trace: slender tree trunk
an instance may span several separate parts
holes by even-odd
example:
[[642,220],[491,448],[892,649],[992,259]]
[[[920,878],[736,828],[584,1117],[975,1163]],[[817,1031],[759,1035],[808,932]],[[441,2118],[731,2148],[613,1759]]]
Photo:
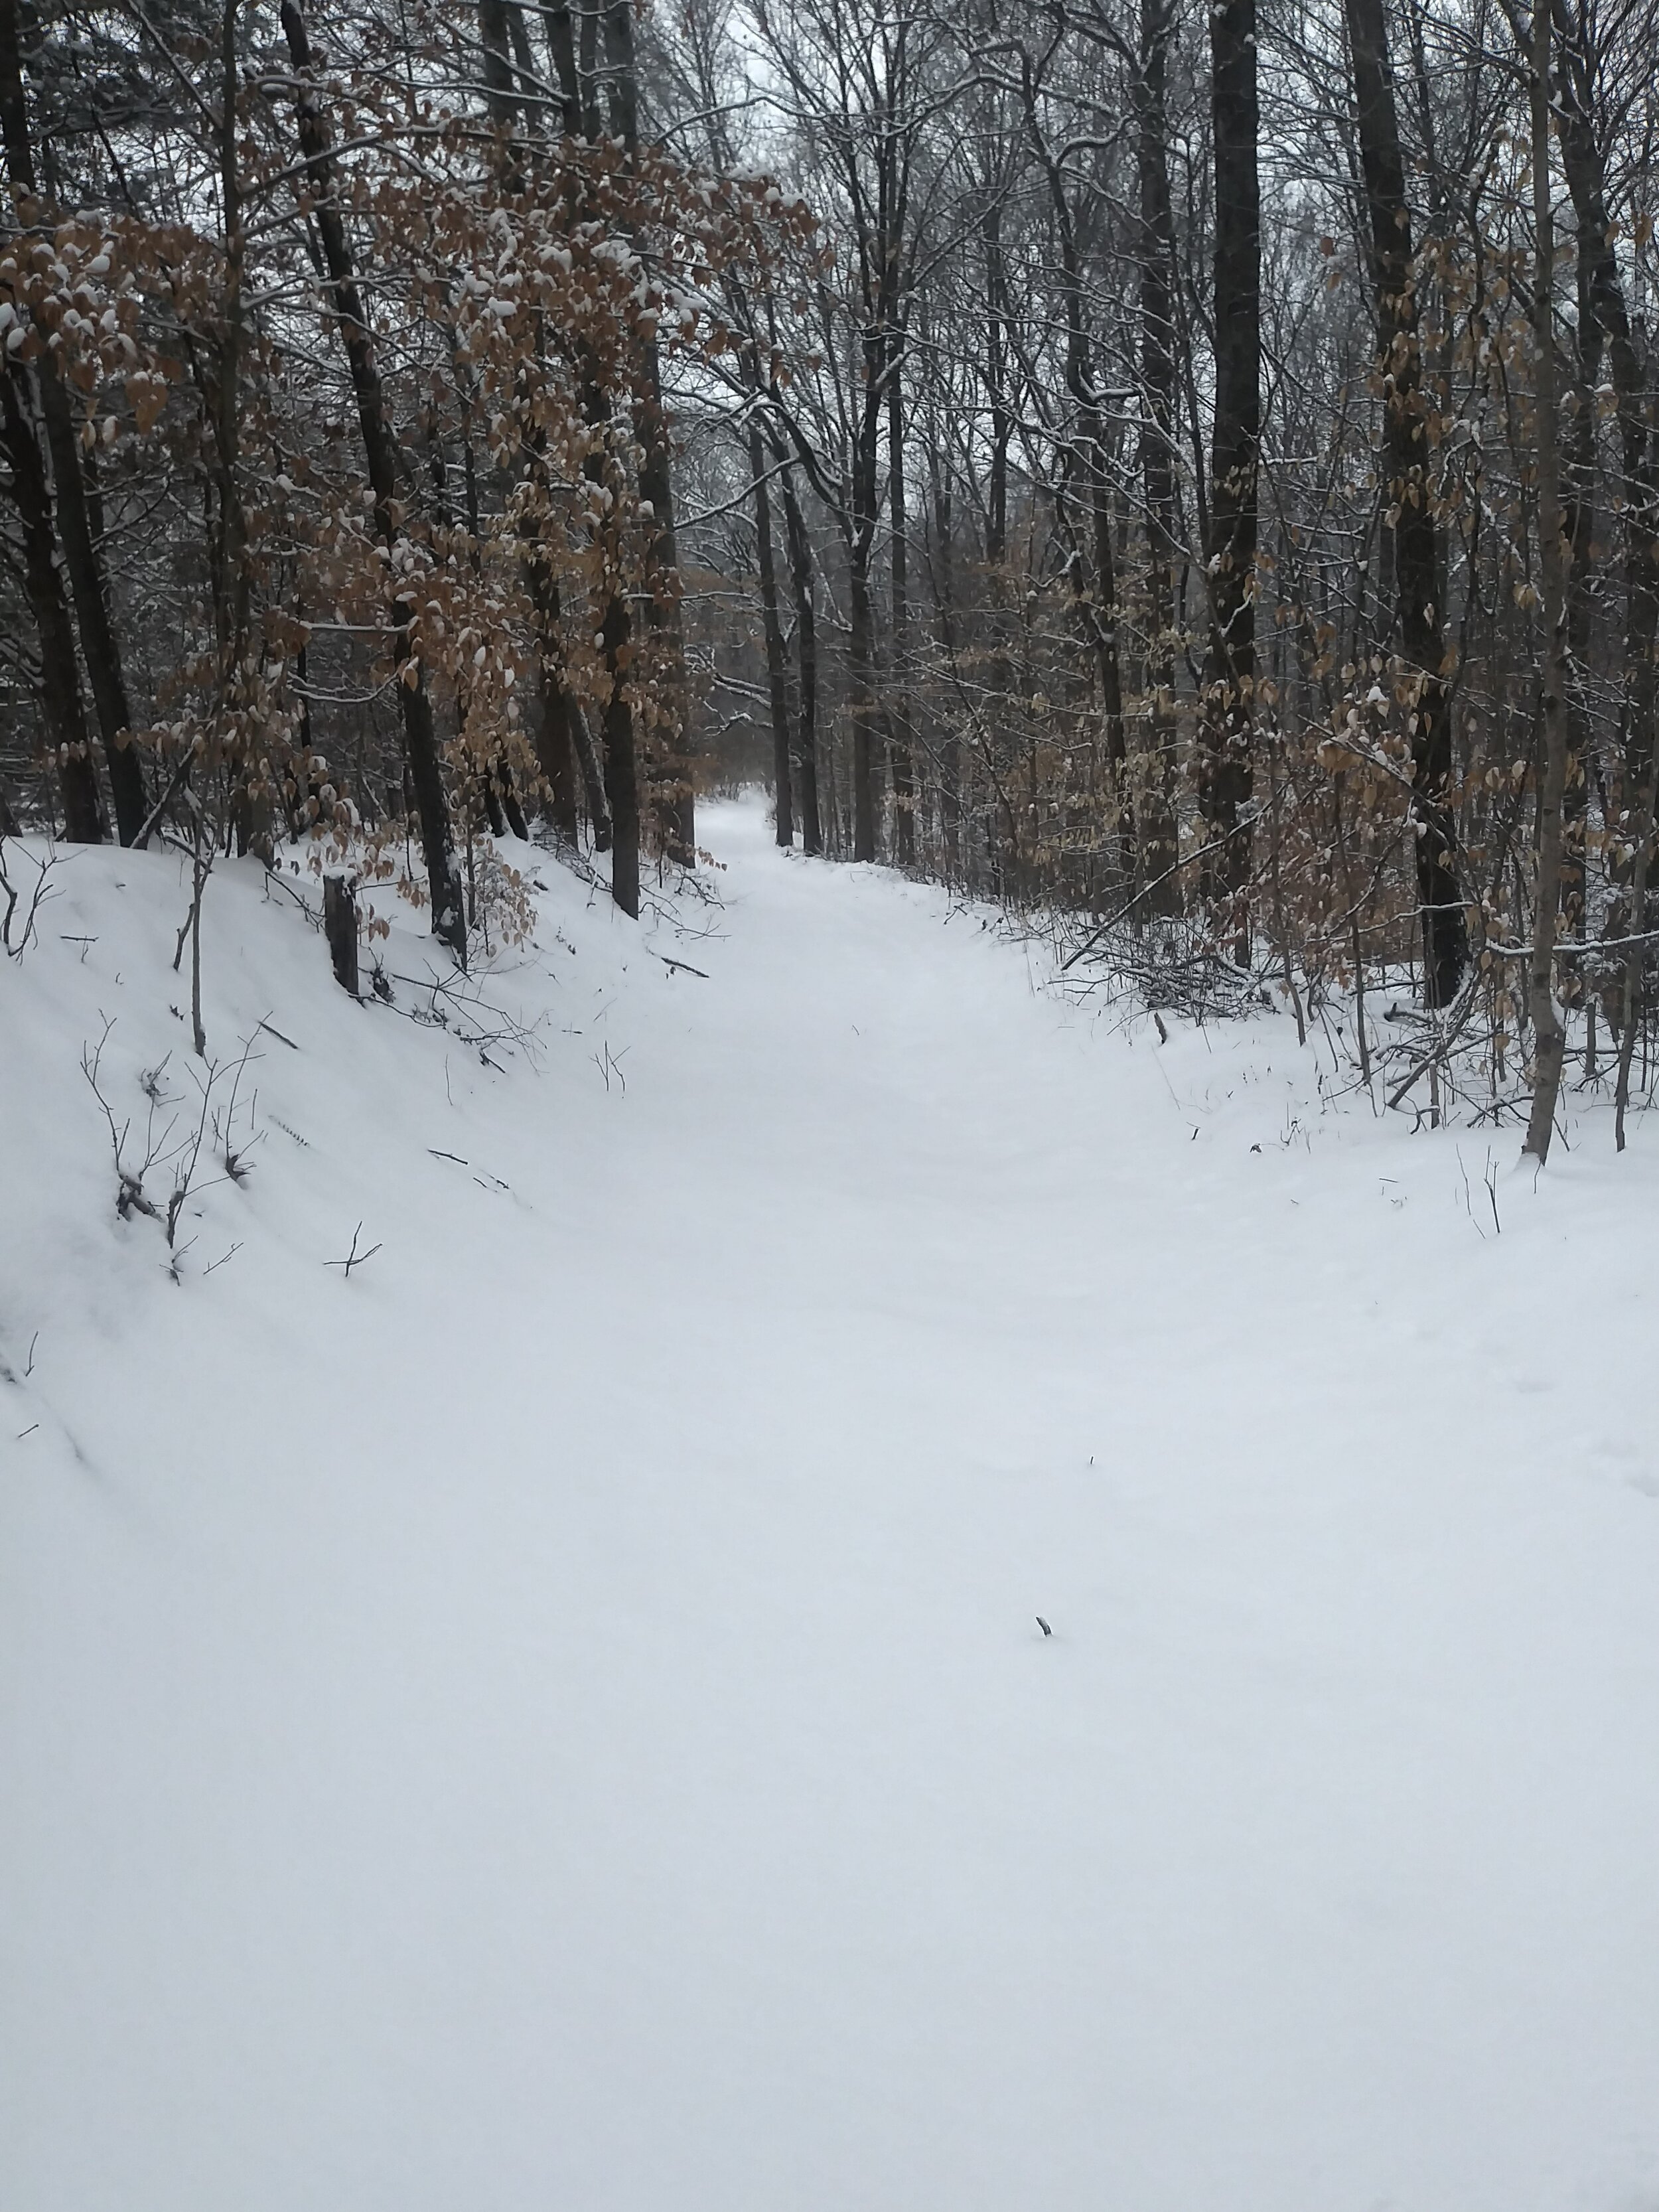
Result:
[[56,555],[50,495],[36,428],[28,371],[15,362],[0,373],[5,444],[22,540],[26,590],[37,630],[40,658],[39,698],[44,736],[58,775],[64,808],[66,839],[72,842],[99,843],[106,836],[102,805],[83,718],[73,626]]
[[[851,458],[851,502],[842,518],[848,564],[852,750],[853,855],[855,861],[873,861],[877,856],[877,786],[879,751],[876,647],[872,568],[878,522],[878,451],[882,416],[882,381],[886,359],[886,326],[882,301],[877,301],[861,337],[862,394]],[[878,261],[884,264],[885,240],[878,237],[874,246]]]
[[492,121],[501,126],[510,126],[517,118],[520,107],[512,58],[508,15],[519,13],[514,0],[478,0],[479,33],[483,52],[483,70],[487,105]]
[[569,0],[554,0],[554,3],[544,7],[543,12],[554,73],[560,96],[560,125],[564,135],[574,141],[584,136],[584,120],[580,68],[574,22]]
[[1091,570],[1085,564],[1081,544],[1073,546],[1071,574],[1074,598],[1095,652],[1113,825],[1121,832],[1122,775],[1125,755],[1117,605],[1105,428],[1096,374],[1079,250],[1062,168],[1043,135],[1039,120],[1034,78],[1026,63],[1023,94],[1030,138],[1044,169],[1060,249],[1062,289],[1066,321],[1066,379],[1074,418],[1071,454],[1082,484],[1083,541],[1088,545]]
[[765,449],[758,422],[751,416],[749,434],[749,450],[754,490],[757,561],[773,739],[776,842],[781,848],[793,847],[793,817],[786,653],[779,612]]
[[788,545],[792,590],[796,614],[799,696],[796,762],[800,801],[803,852],[816,855],[823,851],[818,775],[817,719],[817,665],[811,544],[790,470],[786,467],[779,477]]
[[[695,864],[696,849],[694,751],[680,605],[680,582],[674,519],[672,437],[663,398],[659,349],[653,338],[644,344],[644,393],[636,430],[641,446],[640,494],[650,516],[648,618],[665,660],[673,703],[673,737],[666,765],[673,777],[662,824],[667,849],[687,866]],[[606,0],[605,32],[612,130],[636,165],[640,153],[637,66],[634,43],[632,0]]]
[[[94,512],[83,477],[70,401],[54,354],[47,348],[34,364],[40,411],[52,464],[56,519],[84,659],[103,744],[119,842],[129,846],[143,827],[147,810],[140,760],[131,738],[132,720]],[[13,201],[20,220],[28,222],[38,189],[26,89],[23,83],[18,0],[0,0],[0,129]]]
[[1139,283],[1140,363],[1146,404],[1142,416],[1139,460],[1146,504],[1146,576],[1147,691],[1146,755],[1139,793],[1138,863],[1152,912],[1169,915],[1181,908],[1178,833],[1173,799],[1176,732],[1174,708],[1175,650],[1173,579],[1176,529],[1174,447],[1176,397],[1173,305],[1174,226],[1167,155],[1167,60],[1173,25],[1169,0],[1142,0],[1137,106],[1137,172],[1140,223]]
[[1566,613],[1566,556],[1558,446],[1559,428],[1553,313],[1554,246],[1550,191],[1550,17],[1545,0],[1535,0],[1532,65],[1533,200],[1536,240],[1534,278],[1535,412],[1540,565],[1543,587],[1544,664],[1541,671],[1540,709],[1544,754],[1534,925],[1528,969],[1528,1000],[1534,1040],[1534,1073],[1532,1103],[1523,1151],[1544,1162],[1548,1157],[1562,1078],[1565,1039],[1554,989],[1554,953],[1564,852],[1563,810],[1568,749],[1564,664]]
[[[296,0],[282,0],[282,21],[296,80],[295,114],[299,140],[315,192],[313,216],[324,251],[332,301],[350,372],[374,498],[376,528],[394,560],[399,535],[396,515],[396,447],[338,201],[331,137],[310,77],[311,57],[306,26]],[[411,650],[410,630],[416,611],[411,599],[400,595],[392,604],[392,647],[405,748],[420,819],[432,907],[432,929],[465,964],[466,915],[461,881],[455,863],[441,757],[423,671]]]
[[[568,700],[567,725],[587,791],[597,850],[611,849],[612,899],[629,917],[637,918],[640,896],[640,801],[633,708],[626,687],[626,666],[632,648],[633,627],[613,545],[600,544],[603,574],[595,588],[599,636],[610,687],[599,727],[603,768],[579,702]],[[598,0],[587,0],[580,14],[579,52],[567,0],[549,9],[549,33],[560,89],[562,121],[567,135],[598,143],[601,134],[597,89]],[[590,353],[579,349],[581,402],[586,422],[593,428],[605,428],[611,422],[610,400],[599,384]],[[606,465],[602,453],[590,455],[584,468],[590,480],[603,485]],[[572,220],[582,218],[580,194],[573,194]],[[633,94],[631,76],[622,96]]]
[[[246,514],[242,498],[242,365],[246,340],[246,241],[239,161],[237,19],[240,0],[222,0],[220,23],[220,106],[216,125],[221,216],[224,234],[224,277],[218,342],[214,350],[210,398],[215,479],[218,504],[214,552],[214,586],[218,664],[217,708],[222,730],[235,730],[249,696],[252,580]],[[264,737],[257,732],[236,745],[231,810],[238,854],[256,851],[269,865],[273,858],[271,795],[276,786],[277,765],[263,757]]]
[[[1577,371],[1573,382],[1564,497],[1564,524],[1569,551],[1566,628],[1568,760],[1565,799],[1565,842],[1561,897],[1562,937],[1583,939],[1584,927],[1589,757],[1593,733],[1585,684],[1595,628],[1595,571],[1598,561],[1596,392],[1601,382],[1606,339],[1596,311],[1592,256],[1583,252],[1582,238],[1575,262],[1577,300]],[[1583,963],[1576,962],[1560,979],[1564,1000],[1576,1005],[1583,999]]]
[[873,861],[876,856],[875,771],[876,676],[873,622],[868,564],[870,548],[861,532],[849,541],[849,596],[852,700],[854,836],[854,860]]
[[611,850],[613,836],[603,768],[581,702],[571,693],[560,639],[562,615],[558,586],[547,564],[538,558],[532,565],[542,668],[544,710],[540,759],[552,793],[555,824],[574,839],[576,829],[576,798],[571,781],[572,760],[580,778],[597,852]]
[[909,625],[907,502],[904,469],[904,422],[902,382],[902,335],[896,331],[892,335],[887,390],[890,532],[890,571],[893,689],[889,713],[891,767],[895,807],[894,855],[899,867],[913,867],[915,858],[915,792],[911,708],[905,684],[909,658]]
[[632,637],[631,622],[618,580],[613,580],[607,597],[601,629],[601,644],[612,681],[602,718],[605,790],[612,825],[612,895],[616,904],[631,918],[637,919],[640,908],[640,860],[641,821],[634,714],[620,674],[626,660]]
[[[933,520],[933,580],[939,652],[946,669],[954,669],[957,652],[952,505],[948,477],[941,461],[936,425],[930,425],[928,452]],[[939,809],[944,868],[948,881],[960,880],[963,867],[962,837],[961,744],[957,716],[947,714],[939,748]]]
[[546,787],[548,812],[559,833],[574,844],[579,832],[575,755],[559,633],[559,605],[556,585],[540,556],[533,556],[527,565],[535,612],[540,672],[541,711],[536,741],[538,763]]
[[1008,343],[1006,306],[1006,284],[1000,229],[1001,206],[995,204],[985,217],[984,235],[988,307],[986,374],[991,425],[986,529],[987,563],[994,567],[1001,562],[1006,547],[1008,454],[1015,422],[1007,398]]
[[1210,15],[1215,212],[1213,294],[1215,389],[1211,462],[1209,568],[1212,622],[1197,766],[1200,803],[1212,838],[1226,841],[1208,873],[1210,895],[1237,908],[1249,876],[1250,834],[1245,810],[1251,798],[1256,690],[1255,571],[1258,533],[1261,386],[1259,115],[1256,0],[1218,0]]
[[1427,1003],[1440,1007],[1455,998],[1468,963],[1467,923],[1459,881],[1452,797],[1453,750],[1443,608],[1443,561],[1424,423],[1430,400],[1424,390],[1412,233],[1382,0],[1346,0],[1361,160],[1370,219],[1371,275],[1376,299],[1378,359],[1385,392],[1383,435],[1388,473],[1385,515],[1392,515],[1396,624],[1400,653],[1416,690],[1411,806],[1422,924]]
[[590,143],[597,143],[603,134],[600,103],[599,54],[599,13],[605,0],[580,0],[579,51],[581,133]]
[[878,302],[861,339],[863,390],[851,461],[852,499],[843,520],[848,562],[854,860],[873,861],[877,856],[877,782],[879,753],[875,627],[871,572],[878,521],[878,451],[882,416],[882,382],[886,358],[885,320]]
[[[1613,900],[1608,914],[1609,934],[1638,934],[1646,927],[1646,889],[1651,872],[1656,761],[1656,636],[1659,635],[1659,502],[1656,495],[1647,373],[1632,324],[1607,201],[1605,151],[1597,134],[1594,92],[1598,58],[1588,40],[1589,15],[1568,10],[1564,1],[1555,9],[1559,62],[1556,84],[1562,161],[1577,229],[1581,343],[1605,342],[1615,396],[1620,453],[1619,488],[1625,550],[1625,629],[1621,665],[1621,744],[1614,814],[1632,857],[1611,866],[1614,881],[1628,884],[1630,897]],[[1620,1135],[1628,1097],[1629,1056],[1646,956],[1638,944],[1620,963],[1623,982],[1607,995],[1608,1018],[1620,1037]],[[1593,392],[1601,378],[1587,361],[1582,382]]]

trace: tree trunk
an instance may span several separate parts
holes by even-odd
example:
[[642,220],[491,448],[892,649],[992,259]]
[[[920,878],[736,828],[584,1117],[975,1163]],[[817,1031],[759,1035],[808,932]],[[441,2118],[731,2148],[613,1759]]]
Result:
[[[1590,328],[1605,340],[1614,392],[1620,449],[1620,493],[1625,541],[1626,630],[1620,671],[1623,693],[1620,815],[1638,807],[1655,753],[1655,635],[1659,628],[1659,521],[1646,374],[1632,330],[1607,203],[1605,150],[1598,139],[1595,119],[1594,86],[1598,58],[1582,38],[1583,17],[1573,18],[1563,5],[1554,15],[1560,43],[1558,86],[1562,162],[1577,227],[1580,286]],[[1640,931],[1643,921],[1627,921],[1630,930]]]
[[602,717],[605,787],[612,825],[611,883],[613,901],[629,918],[637,919],[640,909],[640,854],[641,821],[633,709],[623,686],[623,673],[632,635],[631,620],[619,583],[613,580],[606,601],[601,628],[601,644],[612,685]]
[[903,411],[902,382],[902,335],[894,331],[887,375],[890,514],[890,580],[892,629],[891,649],[893,682],[889,716],[895,813],[894,857],[900,868],[914,866],[915,856],[915,789],[910,702],[905,687],[909,653],[909,621]]
[[1371,276],[1376,299],[1377,356],[1384,392],[1384,450],[1388,471],[1385,513],[1394,516],[1395,617],[1401,656],[1416,690],[1411,806],[1425,955],[1425,995],[1430,1006],[1447,1006],[1455,995],[1468,963],[1467,924],[1456,868],[1455,830],[1452,811],[1452,735],[1443,614],[1443,555],[1435,515],[1425,422],[1430,402],[1423,389],[1412,233],[1382,0],[1346,0],[1362,168],[1369,215]]
[[[35,366],[40,414],[52,465],[57,521],[84,659],[103,743],[119,842],[129,846],[143,827],[147,811],[141,763],[131,738],[132,720],[91,502],[84,480],[70,403],[52,351],[43,349]],[[23,83],[18,0],[0,0],[0,129],[13,200],[20,221],[27,222],[38,190],[26,90]]]
[[353,998],[359,996],[359,954],[357,909],[354,888],[342,874],[329,874],[324,878],[324,927],[335,979]]
[[40,659],[39,696],[44,735],[59,777],[65,816],[65,837],[72,842],[100,843],[106,837],[103,809],[83,717],[73,625],[56,556],[50,495],[36,428],[29,374],[15,362],[0,374],[5,443],[21,533],[26,588],[38,635]]
[[[568,700],[568,727],[587,788],[597,850],[612,852],[611,890],[614,902],[633,918],[638,915],[640,811],[633,710],[625,690],[625,670],[632,641],[632,621],[611,550],[599,546],[605,571],[594,593],[599,611],[598,633],[611,689],[601,718],[602,769],[586,718],[578,702]],[[601,136],[597,90],[598,0],[588,0],[581,13],[579,53],[572,38],[569,6],[563,0],[549,11],[549,30],[559,82],[562,124],[568,134],[597,143]],[[589,349],[578,343],[581,400],[586,422],[595,429],[609,424],[610,399],[599,383]],[[595,453],[583,464],[587,478],[603,486],[605,470],[604,455]],[[580,192],[573,192],[572,221],[581,219]],[[633,94],[631,76],[622,96]]]
[[1540,565],[1543,587],[1544,664],[1540,674],[1540,712],[1544,751],[1534,925],[1528,965],[1528,1001],[1535,1044],[1533,1098],[1523,1151],[1543,1163],[1548,1158],[1561,1082],[1566,1040],[1554,993],[1554,951],[1564,848],[1563,808],[1568,747],[1564,677],[1566,605],[1566,557],[1558,446],[1559,429],[1553,313],[1554,246],[1550,193],[1550,19],[1547,6],[1535,3],[1532,64],[1533,199],[1536,240],[1534,278],[1535,412]]
[[[663,396],[659,347],[653,338],[643,344],[644,392],[636,428],[641,449],[639,483],[641,500],[649,511],[648,617],[667,662],[674,710],[671,724],[676,733],[667,761],[674,782],[663,813],[664,838],[668,851],[687,866],[695,865],[696,849],[693,740],[685,666],[672,481],[672,444]],[[640,149],[637,68],[634,43],[632,0],[608,0],[605,18],[606,53],[611,76],[611,130],[623,142],[631,162],[637,164]]]
[[988,312],[986,374],[991,425],[986,531],[987,564],[995,567],[1002,559],[1006,547],[1008,453],[1014,425],[1012,411],[1007,402],[1008,341],[1000,206],[994,206],[984,221]]
[[793,817],[786,653],[778,604],[765,449],[758,422],[751,415],[749,435],[749,450],[754,488],[757,561],[773,739],[776,842],[781,848],[793,848]]
[[795,756],[799,792],[803,852],[815,856],[823,850],[818,782],[817,718],[817,666],[811,544],[790,471],[786,466],[780,478],[789,552],[792,591],[795,605],[799,687],[798,732]]
[[541,713],[536,743],[538,763],[546,785],[548,813],[559,833],[574,844],[578,834],[576,765],[570,718],[571,704],[565,688],[562,656],[556,635],[556,617],[549,616],[543,592],[537,593],[537,605],[541,691]]
[[[299,143],[316,193],[313,214],[324,251],[333,305],[348,361],[374,496],[376,528],[395,562],[398,528],[395,515],[396,450],[365,311],[360,295],[338,201],[331,140],[310,76],[311,58],[305,23],[296,0],[282,0],[282,21],[297,80],[295,112]],[[463,890],[455,862],[440,750],[422,665],[411,653],[410,630],[416,611],[411,599],[401,596],[393,601],[393,658],[405,746],[422,830],[432,908],[432,932],[450,946],[464,966],[466,955],[466,919]]]
[[[952,507],[948,479],[941,465],[936,427],[931,426],[928,449],[933,517],[933,578],[939,652],[947,670],[954,670],[957,653]],[[957,717],[948,714],[939,750],[939,814],[944,872],[948,881],[960,880],[963,868],[962,839],[961,745]]]
[[1082,546],[1073,542],[1071,556],[1072,589],[1097,661],[1113,827],[1121,830],[1122,772],[1125,752],[1115,580],[1105,430],[1095,368],[1079,245],[1061,166],[1042,134],[1034,80],[1028,61],[1023,83],[1028,131],[1044,170],[1060,248],[1061,281],[1066,320],[1066,380],[1074,422],[1066,463],[1074,461],[1082,483],[1083,531],[1093,571],[1085,565]]
[[1260,194],[1258,159],[1257,12],[1255,0],[1221,0],[1211,11],[1212,90],[1216,234],[1213,270],[1215,392],[1210,473],[1210,541],[1206,550],[1211,603],[1211,632],[1196,766],[1200,802],[1212,838],[1225,842],[1207,871],[1209,896],[1237,909],[1249,875],[1250,834],[1246,809],[1253,789],[1252,741],[1256,709],[1255,599],[1261,420]]
[[1181,911],[1178,833],[1173,799],[1176,746],[1173,574],[1176,534],[1174,446],[1176,397],[1173,295],[1174,227],[1167,155],[1166,64],[1173,26],[1168,0],[1142,0],[1137,91],[1137,173],[1140,234],[1139,280],[1140,364],[1146,403],[1142,416],[1139,461],[1146,505],[1147,558],[1146,594],[1147,702],[1144,760],[1138,793],[1138,861],[1151,912],[1167,915]]
[[853,754],[854,860],[873,861],[876,856],[875,785],[875,662],[872,611],[868,570],[869,546],[860,536],[849,542],[849,594]]

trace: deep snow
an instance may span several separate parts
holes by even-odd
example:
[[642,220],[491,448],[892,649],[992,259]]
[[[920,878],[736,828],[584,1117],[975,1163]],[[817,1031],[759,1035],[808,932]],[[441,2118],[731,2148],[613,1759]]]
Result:
[[[20,2212],[1650,2212],[1659,2204],[1659,1479],[1651,1277],[1659,1125],[1642,1121],[1621,1161],[1598,1108],[1540,1180],[1502,1139],[1497,1235],[1480,1179],[1491,1139],[1318,1109],[1315,1058],[1276,1020],[1170,1038],[1060,1002],[1037,958],[928,888],[775,854],[753,804],[711,812],[720,905],[681,899],[636,929],[542,855],[539,943],[482,980],[488,1001],[538,1025],[535,1049],[489,1047],[344,999],[303,915],[232,866],[207,890],[204,1016],[222,1064],[256,1035],[253,1173],[191,1201],[177,1285],[157,1224],[117,1218],[107,1134],[78,1060],[111,1014],[105,1088],[143,1126],[139,1072],[173,1053],[162,1089],[193,1101],[173,943],[188,896],[175,858],[80,853],[0,997],[0,2206]],[[395,929],[387,966],[421,976],[429,951],[416,924]],[[342,1277],[356,1224],[380,1253]]]

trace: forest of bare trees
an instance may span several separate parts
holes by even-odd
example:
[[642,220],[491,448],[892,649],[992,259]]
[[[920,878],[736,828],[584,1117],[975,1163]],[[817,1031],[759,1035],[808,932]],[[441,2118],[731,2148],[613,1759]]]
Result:
[[1659,532],[1649,287],[1654,277],[1652,9],[1565,0],[1528,15],[1507,0],[1224,0],[1206,12],[1174,0],[696,0],[637,14],[627,0],[360,0],[0,4],[7,234],[1,243],[0,830],[185,845],[198,865],[309,837],[329,864],[428,904],[434,933],[465,959],[471,925],[514,919],[507,835],[532,827],[608,855],[615,899],[636,913],[643,872],[695,860],[696,793],[734,779],[771,784],[780,843],[920,871],[1043,921],[1081,970],[1200,1013],[1274,1002],[1325,1030],[1378,1103],[1516,1121],[1544,1158],[1563,1082],[1609,1085],[1623,1109],[1647,1087]]

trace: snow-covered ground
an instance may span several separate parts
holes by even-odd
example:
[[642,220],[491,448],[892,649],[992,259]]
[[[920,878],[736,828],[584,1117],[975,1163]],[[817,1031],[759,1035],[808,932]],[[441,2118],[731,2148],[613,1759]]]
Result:
[[[257,1137],[242,1182],[202,1162],[175,1284],[158,1222],[116,1218],[109,1133],[79,1062],[113,1015],[99,1080],[142,1155],[144,1068],[193,1115],[187,984],[169,965],[187,894],[175,859],[84,852],[61,866],[33,949],[0,975],[0,2202],[9,2212],[1626,2212],[1659,2207],[1659,1468],[1653,1278],[1659,1123],[1616,1160],[1601,1109],[1581,1115],[1541,1181],[1497,1146],[1498,1234],[1483,1181],[1491,1139],[1318,1110],[1315,1058],[1277,1020],[1158,1039],[1056,999],[1029,953],[925,887],[774,854],[757,805],[710,812],[720,904],[684,901],[636,929],[542,855],[539,942],[481,981],[489,1006],[535,1028],[534,1048],[405,1019],[430,997],[397,980],[395,1008],[351,1005],[301,913],[231,866],[207,890],[204,1011],[219,1108],[247,1040],[234,1143]],[[428,945],[412,922],[385,950],[395,976],[423,976]]]

